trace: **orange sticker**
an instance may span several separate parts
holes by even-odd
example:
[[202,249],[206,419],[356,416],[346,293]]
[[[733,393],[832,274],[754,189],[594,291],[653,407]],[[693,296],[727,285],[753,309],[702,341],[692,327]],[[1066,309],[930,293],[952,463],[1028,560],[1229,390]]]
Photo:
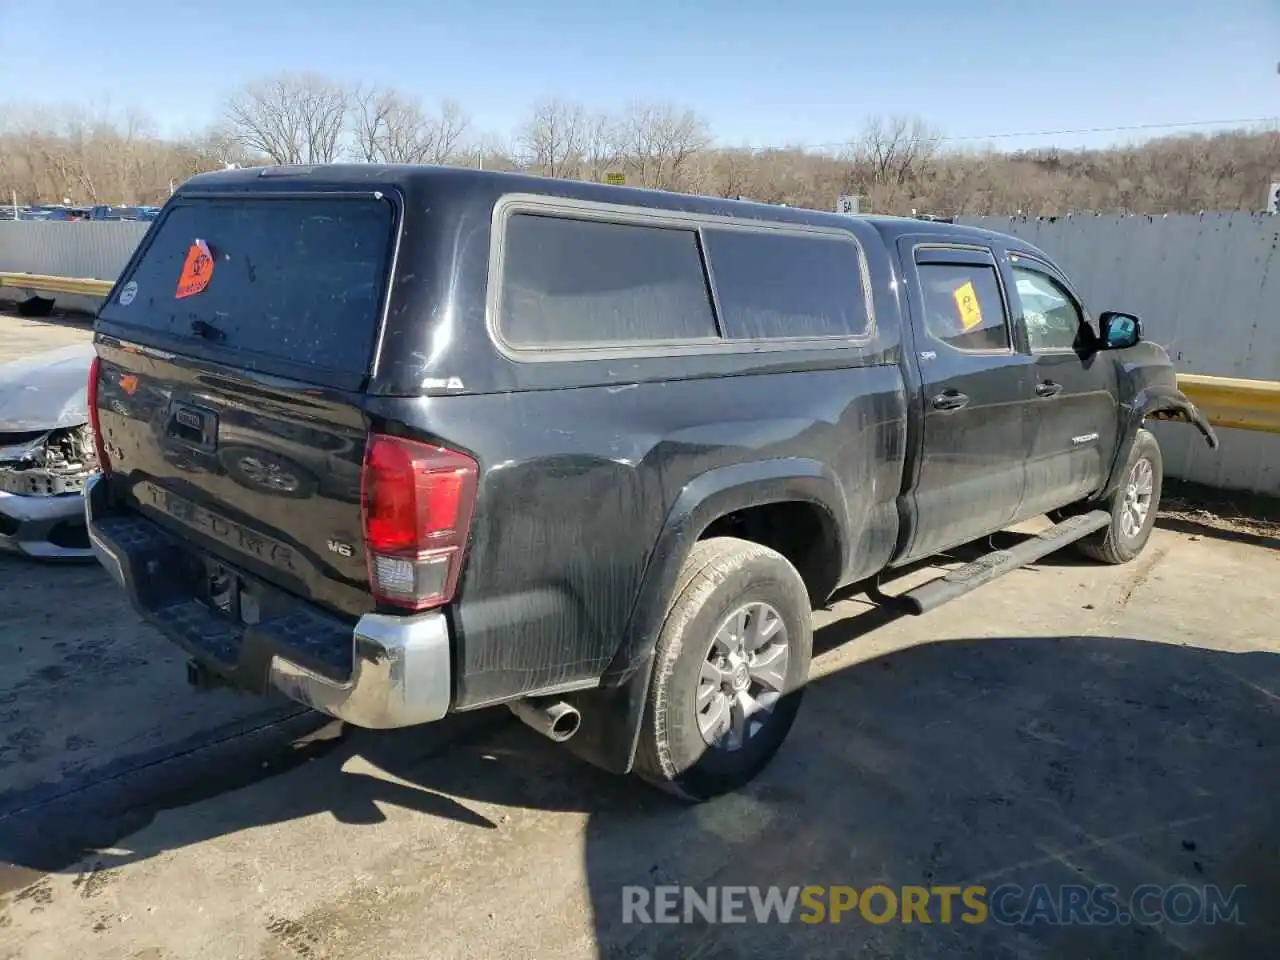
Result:
[[132,396],[137,391],[139,384],[138,376],[131,374],[127,374],[120,377],[119,384],[122,389],[127,395]]
[[214,271],[215,263],[207,243],[201,239],[196,239],[189,249],[177,286],[175,297],[179,299],[198,294],[204,291],[210,283]]

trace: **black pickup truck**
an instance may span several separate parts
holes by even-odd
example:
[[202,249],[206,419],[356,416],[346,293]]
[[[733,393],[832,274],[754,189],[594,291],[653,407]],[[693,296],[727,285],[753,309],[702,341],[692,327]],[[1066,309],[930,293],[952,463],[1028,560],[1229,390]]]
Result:
[[855,216],[470,170],[366,165],[248,169],[196,176],[165,205],[98,315],[89,395],[101,469],[85,492],[91,543],[141,615],[189,653],[193,682],[284,694],[354,725],[383,729],[439,720],[448,713],[505,703],[527,723],[607,770],[637,773],[684,798],[699,800],[742,786],[765,766],[785,739],[801,700],[811,654],[810,613],[836,590],[1047,513],[1056,523],[1045,532],[949,572],[894,600],[919,614],[1071,542],[1105,563],[1131,560],[1150,536],[1162,484],[1161,450],[1142,422],[1151,414],[1193,422],[1213,445],[1213,431],[1179,390],[1166,352],[1144,340],[1136,316],[1087,312],[1070,281],[1044,253],[1015,238],[941,222]]

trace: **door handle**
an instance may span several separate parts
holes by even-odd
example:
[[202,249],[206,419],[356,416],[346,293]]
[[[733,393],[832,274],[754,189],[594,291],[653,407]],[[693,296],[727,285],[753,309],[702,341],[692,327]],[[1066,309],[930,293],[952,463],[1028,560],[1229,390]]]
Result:
[[934,397],[931,403],[936,410],[951,411],[961,409],[969,403],[969,396],[954,390],[949,390]]
[[1038,397],[1045,398],[1056,396],[1063,388],[1061,384],[1051,381],[1044,381],[1036,386],[1035,392]]

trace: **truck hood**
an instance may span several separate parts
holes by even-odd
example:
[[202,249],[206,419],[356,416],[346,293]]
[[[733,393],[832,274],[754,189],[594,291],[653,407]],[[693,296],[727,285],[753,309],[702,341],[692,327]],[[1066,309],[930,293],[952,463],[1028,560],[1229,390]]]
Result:
[[88,421],[86,398],[88,372],[95,353],[94,346],[90,343],[64,347],[0,365],[0,433],[19,433],[52,430],[77,426]]

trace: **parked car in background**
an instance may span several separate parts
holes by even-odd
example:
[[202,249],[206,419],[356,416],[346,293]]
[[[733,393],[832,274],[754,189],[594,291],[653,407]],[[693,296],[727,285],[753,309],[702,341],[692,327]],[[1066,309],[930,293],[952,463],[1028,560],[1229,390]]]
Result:
[[91,208],[88,219],[96,221],[145,220],[154,219],[160,208],[151,206],[124,206],[98,205]]
[[285,695],[361,727],[401,727],[504,702],[527,724],[609,771],[631,772],[686,799],[702,800],[744,785],[769,763],[791,729],[809,673],[812,612],[837,590],[1048,513],[1051,527],[888,600],[918,615],[1071,543],[1099,562],[1126,563],[1148,544],[1161,495],[1162,452],[1143,420],[1157,411],[1190,421],[1216,446],[1214,431],[1178,388],[1168,354],[1143,338],[1140,319],[1119,311],[1090,314],[1072,282],[1044,252],[1013,236],[920,219],[857,216],[473,170],[360,165],[252,169],[195,176],[180,189],[137,250],[97,317],[89,400],[102,470],[85,488],[90,541],[137,611],[190,655],[195,682]]
[[97,465],[86,406],[87,376],[94,354],[91,343],[52,350],[0,366],[0,548],[47,560],[93,559],[84,525],[83,486]]
[[133,219],[132,212],[134,208],[130,207],[103,205],[95,205],[90,210],[88,219],[94,221]]
[[62,205],[37,205],[19,211],[18,220],[41,221],[79,221],[87,218],[89,213],[88,208],[66,206]]

